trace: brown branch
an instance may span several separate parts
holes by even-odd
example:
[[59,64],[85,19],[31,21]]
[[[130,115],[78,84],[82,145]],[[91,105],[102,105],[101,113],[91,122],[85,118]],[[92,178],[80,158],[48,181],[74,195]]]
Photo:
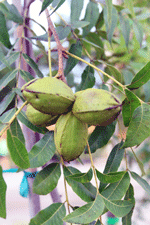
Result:
[[58,53],[58,76],[56,76],[64,82],[67,83],[66,80],[65,75],[64,77],[63,61],[63,46],[62,46],[57,33],[53,24],[49,15],[48,9],[45,10],[45,11],[48,23],[48,32],[50,32],[49,34],[51,38],[51,32],[52,32],[57,45]]

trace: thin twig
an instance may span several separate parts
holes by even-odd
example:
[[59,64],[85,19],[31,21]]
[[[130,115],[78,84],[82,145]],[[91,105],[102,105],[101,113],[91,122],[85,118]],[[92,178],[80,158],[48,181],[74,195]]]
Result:
[[91,165],[93,169],[94,176],[96,185],[97,193],[99,193],[99,189],[97,179],[95,168],[93,161],[93,160],[90,148],[88,141],[87,142],[87,146],[90,158],[91,164]]

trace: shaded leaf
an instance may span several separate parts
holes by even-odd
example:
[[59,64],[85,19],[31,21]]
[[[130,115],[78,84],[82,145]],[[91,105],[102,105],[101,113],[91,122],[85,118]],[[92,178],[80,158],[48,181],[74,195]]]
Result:
[[14,70],[9,72],[2,77],[2,79],[0,79],[0,89],[2,89],[11,81],[15,78],[18,71],[17,69]]
[[0,42],[6,47],[10,49],[12,46],[9,39],[9,36],[6,24],[6,20],[4,15],[0,10]]
[[40,211],[36,216],[31,219],[29,225],[38,225],[36,224],[45,225],[55,225],[60,224],[58,225],[63,225],[63,220],[62,220],[63,218],[66,214],[66,212],[64,204],[60,203],[53,203],[53,204],[46,208]]
[[63,3],[67,0],[60,0],[59,2],[51,14],[52,15]]
[[94,69],[92,67],[88,66],[87,66],[83,72],[82,75],[82,80],[79,86],[78,86],[76,91],[84,90],[88,88],[92,88],[95,84]]
[[[123,142],[120,143],[115,146],[114,147],[110,153],[110,154],[107,160],[104,171],[103,173],[106,174],[112,172],[116,172],[118,169],[122,160],[124,155],[124,150],[126,150],[122,148]],[[99,191],[100,189],[100,193],[106,186],[106,184],[101,182],[100,184]]]
[[141,47],[142,43],[143,37],[143,29],[141,25],[141,23],[140,25],[137,21],[133,21],[133,29],[136,37]]
[[25,140],[24,136],[22,132],[22,130],[19,123],[18,122],[16,118],[15,118],[11,125],[10,126],[10,131],[12,136],[17,137],[25,146]]
[[106,165],[104,171],[105,174],[111,172],[115,172],[117,171],[119,167],[121,162],[124,155],[124,149],[122,148],[123,144],[123,142],[118,143],[120,144],[115,145],[110,154],[107,160]]
[[11,70],[12,70],[7,60],[6,61],[5,55],[3,51],[2,46],[0,46],[0,62],[10,69]]
[[[71,32],[71,28],[68,26],[63,27],[65,26],[59,26],[55,28],[55,29],[60,40],[62,40],[66,38],[69,34]],[[31,37],[31,39],[35,39],[37,40],[44,41],[48,42],[48,34],[46,33],[44,34],[39,36]],[[51,41],[55,41],[54,37],[52,34]]]
[[[115,128],[116,122],[114,122],[109,125],[105,127],[103,126],[99,126],[95,127],[94,131],[92,133],[89,138],[89,140],[88,140],[91,151],[93,153],[99,148],[101,148],[106,145],[112,136],[115,130]],[[88,153],[88,150],[86,145],[85,152],[86,153]]]
[[0,165],[0,217],[4,218],[5,220],[6,216],[6,192],[7,186],[4,179],[2,175],[2,168]]
[[104,207],[104,202],[102,197],[101,197],[98,193],[94,201],[87,204],[77,209],[73,212],[66,216],[63,220],[71,223],[84,224],[90,223],[91,222],[96,219],[102,214]]
[[100,181],[100,182],[105,183],[113,183],[117,182],[125,175],[126,171],[117,172],[107,173],[109,174],[104,174],[100,173],[97,169],[96,171],[97,177]]
[[0,112],[0,114],[2,114],[13,100],[16,94],[14,92],[10,92],[10,93],[6,95],[1,103]]
[[130,85],[127,86],[127,88],[132,89],[130,90],[135,89],[136,89],[140,87],[149,81],[150,77],[150,62],[148,62],[134,77]]
[[31,67],[36,73],[38,77],[42,78],[43,76],[42,72],[39,70],[38,65],[34,62],[35,61],[26,54],[24,52],[22,55],[26,62],[26,63],[30,65]]
[[87,21],[73,21],[71,25],[72,28],[74,29],[87,26],[88,24],[89,26],[89,22]]
[[105,0],[107,12],[108,28],[110,29],[112,21],[112,0]]
[[104,19],[106,28],[107,36],[108,41],[111,43],[114,31],[117,24],[117,19],[118,19],[117,15],[117,11],[114,6],[113,8],[112,6],[112,14],[111,25],[109,26],[108,16],[108,12],[106,6],[104,8]]
[[[131,210],[127,215],[122,218],[122,225],[132,225],[132,221],[131,220],[133,212],[134,206],[133,206]],[[124,199],[127,200],[131,199],[133,203],[135,202],[134,195],[134,190],[132,185],[130,183],[129,189],[127,191],[126,195]]]
[[39,195],[46,195],[56,188],[57,184],[61,174],[60,167],[59,163],[51,163],[38,173],[35,178],[33,184],[33,193],[35,193]]
[[103,197],[104,196],[107,200],[121,200],[122,198],[126,193],[129,187],[130,183],[130,178],[128,172],[126,172],[119,181],[108,185],[101,193]]
[[17,118],[24,124],[29,128],[34,131],[40,133],[44,134],[49,130],[44,127],[38,127],[34,125],[28,120],[27,116],[26,116],[24,111],[22,111],[18,114]]
[[122,82],[123,78],[122,80],[122,74],[118,71],[120,70],[117,70],[114,66],[104,63],[106,64],[108,69],[110,73],[109,74],[115,78],[117,79],[115,80],[119,80],[117,81]]
[[68,178],[69,175],[72,175],[81,173],[80,171],[75,168],[69,166],[64,168],[64,172],[65,178],[67,182],[71,187],[76,194],[83,200],[87,202],[89,202],[95,199],[96,193],[96,189],[90,182],[88,183],[83,183],[83,184]]
[[87,173],[78,173],[71,175],[68,176],[67,178],[68,178],[81,183],[87,183],[91,181],[93,174],[93,172],[91,168],[90,169]]
[[54,0],[44,0],[42,4],[42,8],[41,9],[40,14],[51,4]]
[[0,115],[0,120],[2,123],[0,126],[0,131],[4,128],[15,113],[16,111],[14,107],[13,109],[11,109],[6,112],[1,116]]
[[134,172],[130,172],[133,179],[138,182],[138,183],[150,196],[150,186],[145,179],[141,178],[138,174]]
[[129,213],[133,207],[134,205],[132,201],[130,200],[120,200],[110,201],[106,199],[103,199],[105,204],[105,205],[110,212],[117,217],[123,217]]
[[96,24],[96,30],[100,30],[101,28],[104,24],[104,20],[103,11],[99,14],[99,17]]
[[128,47],[130,34],[130,23],[128,17],[124,16],[120,11],[119,17],[121,30],[126,44],[126,47]]
[[30,167],[30,168],[34,168],[42,166],[50,160],[53,156],[55,152],[56,148],[55,149],[54,138],[54,133],[53,131],[49,131],[34,145],[29,153]]
[[141,106],[137,107],[133,113],[132,119],[131,120],[127,131],[126,138],[125,142],[123,146],[125,148],[129,147],[133,147],[133,146],[141,144],[146,138],[150,136],[150,106],[144,103],[142,103]]
[[71,2],[71,16],[70,14],[71,23],[75,21],[79,21],[79,19],[83,6],[84,1],[82,0],[74,0],[72,1]]
[[28,157],[28,153],[23,143],[16,137],[12,135],[10,130],[8,128],[7,133],[7,145],[11,158],[15,164],[19,167],[23,169],[26,169],[30,167],[29,159]]
[[127,89],[125,91],[126,97],[123,103],[122,112],[124,124],[126,127],[130,125],[129,124],[131,120],[133,113],[136,108],[141,105],[141,103],[138,97],[132,92]]
[[5,57],[6,62],[7,60],[8,65],[7,65],[5,64],[1,64],[0,67],[0,71],[6,67],[9,67],[7,66],[10,65],[15,62],[18,58],[20,53],[19,52],[15,52]]
[[145,174],[144,166],[142,162],[142,160],[141,162],[139,158],[138,158],[133,150],[132,148],[132,152],[134,156],[141,171],[143,177]]
[[82,20],[84,21],[88,21],[89,23],[89,25],[83,28],[83,36],[86,36],[90,31],[93,26],[95,26],[99,16],[99,9],[97,3],[90,1],[87,5],[84,19]]
[[[75,67],[78,62],[78,60],[69,56],[67,61],[65,70],[64,71],[65,76],[67,76],[68,73]],[[81,41],[78,41],[74,44],[72,44],[69,50],[69,52],[73,54],[79,56],[77,57],[81,57],[82,51],[82,46],[80,42]]]
[[28,72],[20,69],[19,71],[22,78],[27,82],[28,82],[33,79],[35,78]]
[[96,48],[100,48],[104,53],[103,44],[103,43],[98,34],[93,32],[92,32],[88,33],[88,34],[85,38],[81,39],[85,41],[88,43],[89,43]]
[[0,10],[3,12],[7,19],[12,21],[21,25],[22,23],[23,25],[23,19],[18,10],[14,4],[10,4],[6,1],[5,0],[3,5],[3,3],[0,3]]

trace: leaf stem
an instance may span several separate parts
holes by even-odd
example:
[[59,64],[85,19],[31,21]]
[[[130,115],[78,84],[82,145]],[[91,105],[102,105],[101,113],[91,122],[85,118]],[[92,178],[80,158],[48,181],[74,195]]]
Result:
[[0,138],[3,134],[8,128],[17,116],[21,111],[23,108],[27,103],[27,101],[25,101],[22,105],[16,112],[14,115],[9,121],[7,126],[3,128],[0,134]]
[[96,185],[97,193],[99,193],[99,189],[97,179],[95,168],[93,161],[93,160],[90,148],[88,141],[87,142],[87,146],[90,158],[91,164],[91,165],[93,169],[94,176]]
[[96,70],[102,73],[102,74],[106,76],[110,79],[116,83],[121,87],[124,89],[125,89],[125,86],[123,85],[118,81],[114,78],[112,77],[108,74],[100,69],[94,65],[79,57],[65,50],[63,50],[64,52],[74,58],[78,59],[78,60],[83,62],[92,67]]
[[[69,204],[70,206],[68,197],[67,186],[65,176],[64,177],[64,184],[65,190],[66,200],[67,204],[68,212],[70,215],[70,210],[69,206]],[[64,169],[65,165],[64,164],[63,158],[61,157],[62,168]]]

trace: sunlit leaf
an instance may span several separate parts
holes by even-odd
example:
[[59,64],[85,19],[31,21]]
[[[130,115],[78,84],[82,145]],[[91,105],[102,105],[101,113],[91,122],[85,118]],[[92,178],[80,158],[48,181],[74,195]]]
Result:
[[7,145],[11,158],[15,164],[19,167],[23,169],[26,169],[30,167],[29,159],[27,150],[26,149],[24,144],[16,137],[12,135],[10,130],[8,128],[7,133]]
[[56,147],[55,149],[54,138],[54,133],[53,131],[49,131],[34,145],[29,153],[30,167],[30,168],[34,168],[42,166],[50,160],[53,156],[55,152]]
[[2,175],[2,168],[0,165],[0,217],[4,218],[5,220],[6,216],[6,192],[7,186]]
[[127,88],[132,89],[130,90],[135,89],[136,89],[140,87],[146,83],[150,80],[150,62],[148,62],[134,77],[130,85],[127,86]]
[[130,12],[133,17],[135,16],[133,5],[133,1],[131,0],[124,0],[125,8],[128,8]]
[[132,92],[127,89],[125,90],[126,96],[126,97],[123,103],[122,112],[124,124],[125,126],[129,126],[129,124],[131,120],[133,113],[136,108],[141,105],[141,103],[138,97]]
[[102,197],[101,197],[98,193],[94,201],[87,204],[77,209],[73,212],[66,216],[63,220],[69,222],[69,223],[86,224],[91,222],[96,219],[102,214],[104,207],[104,202]]
[[134,205],[132,201],[130,200],[120,200],[110,201],[106,199],[103,199],[105,204],[105,205],[110,212],[117,217],[123,217],[129,213],[133,207]]
[[125,142],[123,146],[125,148],[129,147],[133,147],[133,146],[141,144],[146,138],[150,136],[150,106],[144,103],[142,103],[141,106],[137,107],[133,113],[132,118],[131,120],[128,128]]
[[67,214],[66,213],[65,207],[63,203],[53,203],[53,204],[46,208],[40,211],[36,216],[31,219],[29,225],[38,225],[36,224],[45,225],[63,225],[63,219],[62,221],[63,217]]
[[24,136],[22,132],[22,130],[19,123],[18,122],[16,118],[15,119],[10,126],[11,135],[16,137],[24,144],[25,144],[25,140]]
[[87,183],[91,181],[93,174],[91,167],[90,170],[86,173],[78,173],[71,175],[68,176],[67,178],[68,178],[81,183]]
[[76,194],[83,200],[87,202],[89,202],[95,199],[96,193],[96,189],[90,182],[88,183],[83,183],[83,184],[81,183],[68,178],[69,175],[72,175],[81,173],[80,171],[75,168],[69,166],[64,168],[64,172],[65,178],[67,182],[71,187]]
[[112,183],[107,186],[101,193],[106,199],[111,200],[121,200],[122,198],[126,193],[129,187],[130,183],[130,178],[128,173],[126,172],[118,182]]
[[59,163],[51,163],[42,170],[37,174],[33,183],[33,193],[35,193],[39,195],[46,195],[52,191],[56,187],[61,174],[60,167]]
[[113,183],[117,182],[124,176],[126,172],[124,171],[118,172],[114,172],[106,174],[101,173],[97,170],[96,169],[97,178],[103,183]]

